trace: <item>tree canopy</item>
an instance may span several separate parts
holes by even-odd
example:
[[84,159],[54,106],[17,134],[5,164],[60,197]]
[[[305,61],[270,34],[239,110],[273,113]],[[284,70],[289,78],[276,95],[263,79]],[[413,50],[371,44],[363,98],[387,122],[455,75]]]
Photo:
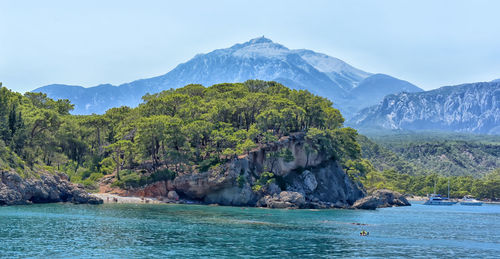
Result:
[[[384,187],[406,192],[422,194],[428,187],[429,175],[400,174],[399,170],[410,168],[408,164],[401,162],[394,167],[380,166],[386,159],[370,160],[362,157],[357,133],[354,129],[342,127],[344,120],[339,111],[332,107],[332,102],[303,90],[292,90],[278,83],[255,80],[250,80],[243,83],[225,83],[206,87],[194,84],[143,96],[144,102],[135,108],[125,107],[113,108],[101,115],[76,116],[70,115],[73,105],[67,100],[52,100],[42,93],[28,93],[21,95],[0,86],[0,169],[15,170],[22,176],[36,175],[40,171],[57,171],[67,173],[72,181],[83,183],[90,188],[95,186],[96,181],[106,175],[114,174],[119,186],[135,186],[163,179],[171,179],[181,174],[203,172],[222,164],[237,156],[245,156],[255,149],[293,133],[301,132],[305,134],[305,149],[308,160],[311,155],[320,153],[327,158],[337,160],[351,177],[359,180],[369,187]],[[479,197],[498,197],[498,171],[479,179],[457,178],[462,191],[475,194]],[[281,159],[289,161],[294,158],[288,149],[266,154],[272,163],[261,183],[273,180],[274,160]],[[363,150],[374,154],[370,157],[376,157],[380,150],[375,146]],[[376,168],[370,163],[374,160]]]

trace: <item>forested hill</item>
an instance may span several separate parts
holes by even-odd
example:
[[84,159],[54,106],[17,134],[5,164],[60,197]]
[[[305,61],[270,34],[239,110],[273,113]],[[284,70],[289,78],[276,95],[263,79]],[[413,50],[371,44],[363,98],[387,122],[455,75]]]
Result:
[[73,106],[66,100],[53,101],[40,93],[28,93],[23,96],[3,88],[0,101],[0,147],[2,151],[1,167],[14,169],[23,174],[40,170],[66,172],[73,181],[85,183],[90,188],[105,175],[116,174],[117,186],[140,185],[182,174],[205,171],[226,162],[237,155],[243,155],[263,144],[270,143],[294,132],[304,132],[312,150],[321,151],[321,155],[343,162],[360,157],[359,145],[355,142],[356,130],[343,127],[343,118],[327,99],[313,95],[306,91],[291,90],[276,82],[248,81],[244,83],[214,85],[207,88],[200,85],[189,85],[181,88],[143,97],[144,102],[136,108],[123,107],[110,109],[103,115],[77,116],[68,114]]
[[369,160],[379,170],[395,169],[400,173],[413,175],[420,174],[437,174],[443,176],[464,176],[481,177],[500,167],[500,137],[496,136],[480,135],[454,134],[429,133],[425,134],[408,134],[371,136],[371,139],[361,135],[357,138],[362,148],[363,157]]
[[363,160],[355,165],[363,176],[361,180],[368,189],[386,188],[409,194],[424,195],[434,192],[433,187],[437,183],[437,192],[443,194],[447,192],[448,182],[450,183],[451,196],[458,198],[468,195],[473,195],[480,198],[500,198],[500,144],[498,136],[489,136],[457,134],[427,133],[428,134],[381,135],[369,138],[359,135],[358,142],[361,146]]

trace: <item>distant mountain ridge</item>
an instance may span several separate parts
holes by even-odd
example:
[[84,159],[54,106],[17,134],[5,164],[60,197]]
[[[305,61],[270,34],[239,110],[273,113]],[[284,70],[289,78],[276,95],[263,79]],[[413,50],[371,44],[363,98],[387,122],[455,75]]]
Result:
[[500,134],[500,82],[481,82],[454,86],[448,86],[429,91],[416,93],[402,93],[386,96],[380,104],[362,110],[350,120],[350,125],[359,129],[408,130],[433,130],[463,132],[487,134]]
[[107,109],[124,105],[134,107],[142,102],[141,97],[147,93],[153,93],[194,83],[208,86],[219,83],[243,82],[249,79],[273,80],[295,89],[305,89],[315,94],[328,98],[334,102],[334,106],[340,109],[343,115],[348,118],[361,109],[377,103],[382,100],[383,96],[404,91],[409,92],[418,92],[423,90],[416,86],[404,81],[386,75],[369,73],[353,67],[342,60],[306,49],[291,50],[262,36],[241,44],[236,44],[229,48],[223,49],[218,49],[206,54],[199,54],[190,60],[179,65],[166,74],[151,78],[138,80],[117,86],[107,84],[88,88],[55,84],[42,87],[34,90],[34,92],[44,92],[52,99],[69,99],[75,106],[74,114],[104,113]]

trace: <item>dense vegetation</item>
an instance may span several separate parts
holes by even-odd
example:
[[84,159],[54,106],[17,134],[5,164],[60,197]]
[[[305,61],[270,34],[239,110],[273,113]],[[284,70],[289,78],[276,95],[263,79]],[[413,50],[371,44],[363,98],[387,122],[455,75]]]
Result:
[[373,166],[376,170],[381,171],[392,169],[398,172],[405,174],[413,175],[424,174],[424,170],[405,159],[403,159],[401,155],[397,154],[381,145],[378,144],[371,140],[367,137],[363,135],[359,135],[357,138],[357,142],[360,144],[362,152],[362,157],[370,161]]
[[[480,198],[500,198],[500,172],[498,168],[500,147],[495,141],[499,137],[470,135],[470,139],[460,134],[460,138],[468,141],[456,141],[456,134],[422,135],[397,135],[392,135],[374,138],[379,144],[362,135],[358,136],[358,142],[361,146],[363,158],[370,162],[358,167],[358,176],[367,188],[386,188],[410,194],[421,195],[432,194],[435,182],[437,193],[447,194],[448,180],[450,183],[450,197],[461,197],[465,195],[473,195]],[[447,158],[455,158],[451,160]]]
[[[436,181],[439,192],[444,193],[445,184],[450,180],[452,196],[471,194],[481,198],[499,198],[499,171],[484,172],[482,178],[467,176],[445,178],[437,172],[368,139],[358,135],[352,128],[343,128],[343,118],[327,99],[313,95],[306,91],[291,90],[278,83],[251,80],[244,83],[220,84],[209,87],[190,85],[181,88],[143,97],[144,102],[136,108],[123,107],[110,109],[104,115],[74,116],[69,113],[73,107],[67,100],[55,101],[40,93],[19,94],[0,87],[0,169],[14,170],[24,177],[35,176],[40,172],[66,172],[72,181],[85,184],[89,189],[96,188],[97,181],[106,175],[115,177],[114,185],[122,187],[135,187],[161,180],[170,179],[182,174],[206,171],[216,167],[237,156],[244,155],[256,148],[296,132],[306,132],[306,151],[319,153],[339,161],[350,176],[361,181],[368,188],[387,188],[406,193],[422,195],[431,192]],[[495,143],[474,142],[483,153],[476,155],[482,160],[486,153],[498,158],[498,150]],[[268,169],[252,188],[257,191],[266,183],[273,180],[272,167]],[[268,155],[290,160],[294,160],[290,151],[284,150]],[[413,154],[417,152],[434,155],[429,149],[412,149]],[[401,146],[391,143],[391,147],[395,149]]]
[[436,193],[447,195],[448,185],[448,181],[450,184],[450,197],[456,198],[460,198],[466,195],[472,195],[478,198],[499,199],[500,195],[500,168],[490,172],[480,178],[475,178],[471,176],[441,176],[436,174],[422,175],[414,175],[402,174],[392,169],[382,171],[372,170],[368,169],[366,174],[361,175],[359,179],[364,184],[367,189],[379,189],[384,188],[393,190],[408,194],[424,196],[434,192],[434,185],[436,185]]
[[[490,135],[459,134],[455,133],[435,133],[429,132],[425,134],[406,134],[384,135],[371,136],[371,139],[380,145],[400,156],[403,160],[407,161],[425,173],[436,173],[440,175],[468,176],[479,177],[500,167],[500,136]],[[410,173],[404,170],[400,171],[404,173]]]
[[305,132],[311,147],[309,152],[318,152],[343,162],[360,157],[360,149],[355,140],[356,131],[349,128],[342,128],[343,118],[327,99],[313,95],[306,91],[291,90],[276,82],[248,81],[244,83],[214,85],[207,88],[200,85],[189,85],[181,88],[143,97],[144,102],[137,108],[122,107],[110,109],[103,115],[77,116],[68,115],[73,106],[65,100],[54,101],[39,93],[28,93],[23,96],[3,88],[0,103],[3,112],[0,116],[1,129],[0,138],[2,149],[12,157],[2,156],[1,166],[5,168],[13,168],[22,173],[42,170],[67,172],[73,181],[85,183],[89,188],[105,175],[115,174],[116,186],[136,186],[159,180],[172,178],[180,174],[204,171],[223,163],[237,155],[243,155],[263,144],[275,141],[294,132]]

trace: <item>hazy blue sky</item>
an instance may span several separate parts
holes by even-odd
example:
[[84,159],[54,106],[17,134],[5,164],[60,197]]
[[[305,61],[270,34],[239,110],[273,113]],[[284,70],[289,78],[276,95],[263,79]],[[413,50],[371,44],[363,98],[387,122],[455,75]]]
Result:
[[500,1],[369,1],[178,1],[13,1],[0,0],[0,80],[9,88],[22,92],[48,84],[57,83],[91,86],[103,83],[119,84],[163,74],[199,53],[205,53],[218,48],[224,48],[263,35],[290,48],[307,48],[339,58],[364,71],[385,73],[411,82],[425,89],[467,82],[488,81],[500,77]]

